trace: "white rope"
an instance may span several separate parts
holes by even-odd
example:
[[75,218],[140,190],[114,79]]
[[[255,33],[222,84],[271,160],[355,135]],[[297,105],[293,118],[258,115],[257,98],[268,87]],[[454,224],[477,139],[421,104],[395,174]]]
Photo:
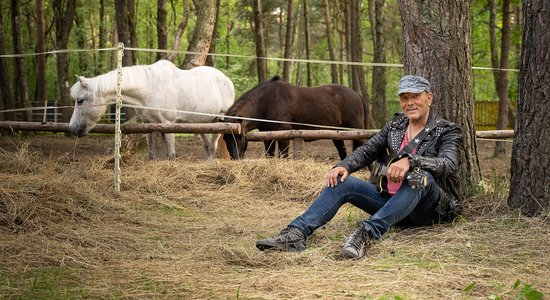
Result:
[[[130,47],[124,49],[126,50],[147,52],[170,53],[187,54],[228,57],[251,59],[261,59],[275,61],[283,61],[303,63],[333,64],[340,65],[378,66],[383,67],[388,67],[403,68],[404,64],[378,63],[355,62],[343,61],[322,60],[304,59],[299,59],[293,58],[289,59],[285,58],[267,57],[261,57],[250,55],[229,54],[219,53],[206,53],[187,51],[179,51],[161,49],[141,48],[136,48]],[[97,49],[74,49],[56,50],[38,53],[12,54],[4,54],[0,55],[0,58],[10,58],[36,56],[47,54],[67,53],[74,52],[108,51],[117,50],[117,48],[101,48]],[[503,69],[488,67],[477,67],[473,66],[472,69],[477,70],[485,70],[519,72],[519,69]]]
[[121,155],[120,157],[121,139],[122,134],[120,126],[121,122],[120,118],[122,103],[122,95],[121,91],[122,79],[122,58],[124,54],[124,44],[119,42],[118,47],[117,74],[116,104],[115,123],[115,164],[114,168],[115,178],[115,190],[118,194],[120,192],[121,176],[120,163]]
[[80,52],[101,51],[108,51],[117,50],[117,48],[112,47],[114,48],[110,48],[88,49],[74,49],[54,50],[45,52],[35,53],[12,54],[4,54],[0,55],[0,58],[11,58],[26,57],[43,55],[48,54],[66,53],[75,52]]
[[141,106],[137,105],[123,104],[124,107],[128,107],[132,108],[154,110],[179,113],[181,113],[194,115],[209,116],[223,118],[243,120],[257,121],[261,122],[272,123],[286,124],[313,127],[330,129],[341,130],[361,130],[364,128],[353,128],[332,126],[313,124],[302,123],[296,122],[291,122],[274,120],[253,118],[232,116],[229,116],[221,114],[206,113],[189,111],[160,108],[152,107]]

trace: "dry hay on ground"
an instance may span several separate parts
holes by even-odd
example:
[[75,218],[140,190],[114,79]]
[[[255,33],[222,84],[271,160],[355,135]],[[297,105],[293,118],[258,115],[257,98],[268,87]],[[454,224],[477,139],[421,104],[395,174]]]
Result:
[[[269,299],[292,298],[357,298],[371,296],[397,295],[405,299],[485,298],[491,295],[506,295],[516,280],[548,295],[550,225],[547,218],[526,218],[507,208],[505,202],[506,183],[496,177],[488,179],[480,192],[466,202],[466,215],[454,223],[423,228],[393,229],[369,249],[366,258],[356,261],[343,260],[339,252],[342,241],[366,215],[350,206],[343,208],[331,223],[317,231],[308,241],[308,250],[301,253],[259,252],[253,247],[256,239],[274,234],[305,209],[318,193],[323,183],[322,176],[332,164],[310,160],[288,160],[200,161],[186,160],[147,162],[140,159],[128,159],[122,166],[122,192],[117,195],[113,190],[112,160],[110,156],[98,155],[73,161],[70,155],[44,156],[23,145],[15,151],[0,150],[0,241],[0,297],[45,298],[91,297],[96,298],[256,298]],[[474,287],[468,291],[463,290],[473,283]]]

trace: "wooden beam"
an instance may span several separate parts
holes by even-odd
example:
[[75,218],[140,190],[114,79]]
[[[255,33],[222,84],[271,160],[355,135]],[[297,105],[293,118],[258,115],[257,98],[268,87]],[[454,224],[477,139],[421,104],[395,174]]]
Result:
[[[369,130],[337,131],[333,130],[283,130],[279,131],[249,132],[247,134],[247,140],[252,141],[274,140],[281,139],[288,139],[301,138],[308,141],[323,139],[348,140],[357,139],[367,139],[372,137],[379,132],[379,129],[371,129]],[[486,131],[476,131],[476,138],[494,138],[498,139],[513,138],[514,134],[514,130],[490,130]]]
[[[289,139],[300,138],[308,141],[324,139],[349,140],[356,139],[367,139],[373,137],[380,129],[370,129],[368,130],[352,130],[348,131],[332,130],[291,130],[271,131],[257,132],[259,131],[247,132],[247,139],[250,141],[260,141],[278,139]],[[164,133],[215,133],[228,134],[226,133],[241,134],[241,128],[239,123],[229,123],[220,122],[216,123],[175,123],[171,124],[153,123],[129,124],[122,124],[121,129],[124,134],[137,133],[146,133],[156,131]],[[31,122],[0,121],[0,130],[18,131],[22,130],[33,131],[64,132],[69,132],[69,123],[48,123]],[[498,139],[513,138],[514,134],[514,130],[490,130],[486,131],[476,131],[476,138],[493,138]],[[98,124],[89,132],[94,133],[114,133],[114,124]]]
[[372,137],[380,131],[376,129],[377,130],[357,130],[349,131],[327,130],[287,130],[275,131],[253,132],[247,133],[247,140],[252,141],[258,141],[278,139],[288,139],[301,138],[307,141],[323,139],[348,140],[357,139],[367,139]]
[[[239,123],[226,123],[220,122],[218,123],[175,123],[171,124],[153,123],[127,124],[121,124],[121,132],[125,134],[136,133],[149,133],[155,131],[165,133],[220,133],[224,134],[229,133],[240,134],[241,130]],[[57,132],[69,132],[69,123],[54,123],[26,122],[0,121],[0,130],[19,131],[19,130]],[[89,133],[114,133],[115,128],[113,124],[97,124]]]
[[514,130],[488,130],[486,131],[476,131],[476,137],[479,138],[493,138],[498,139],[513,138],[514,136]]

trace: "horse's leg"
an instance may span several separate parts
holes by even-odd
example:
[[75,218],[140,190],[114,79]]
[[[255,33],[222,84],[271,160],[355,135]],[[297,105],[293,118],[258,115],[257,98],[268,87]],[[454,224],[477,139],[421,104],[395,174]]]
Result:
[[262,143],[264,143],[264,145],[266,153],[266,157],[271,158],[275,155],[275,147],[276,141],[274,140],[266,140]]
[[212,159],[213,156],[212,151],[212,145],[210,139],[209,139],[207,134],[203,133],[200,134],[200,135],[203,141],[203,146],[205,150],[207,155],[207,159]]
[[346,158],[347,154],[346,147],[345,149],[345,144],[343,140],[333,140],[333,144],[334,144],[338,151],[339,156],[341,160],[344,160]]
[[283,140],[277,140],[277,142],[279,149],[279,157],[282,158],[287,158],[288,156],[290,141],[291,140],[285,139]]
[[148,133],[146,134],[147,138],[148,154],[149,160],[153,160],[155,159],[154,146],[154,140],[153,133]]
[[213,159],[215,156],[217,152],[218,147],[218,143],[222,135],[220,134],[211,134],[210,142],[211,144],[211,149],[212,153],[210,155],[208,159]]
[[164,138],[160,132],[153,132],[147,134],[147,138],[149,154],[149,158],[150,160],[154,160],[164,158],[166,154],[165,147]]
[[175,138],[176,134],[174,133],[165,133],[164,136],[164,143],[165,141],[167,155],[169,160],[172,160],[176,158],[175,143]]
[[366,142],[363,140],[353,140],[353,150],[354,150],[363,145]]

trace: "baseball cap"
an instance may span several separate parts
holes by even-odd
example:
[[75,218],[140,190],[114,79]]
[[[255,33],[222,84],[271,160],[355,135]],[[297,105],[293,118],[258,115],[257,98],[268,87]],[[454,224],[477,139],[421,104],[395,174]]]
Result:
[[429,81],[424,78],[420,76],[412,75],[404,75],[400,80],[398,86],[398,91],[397,96],[403,93],[419,93],[426,92],[431,93],[430,85]]

